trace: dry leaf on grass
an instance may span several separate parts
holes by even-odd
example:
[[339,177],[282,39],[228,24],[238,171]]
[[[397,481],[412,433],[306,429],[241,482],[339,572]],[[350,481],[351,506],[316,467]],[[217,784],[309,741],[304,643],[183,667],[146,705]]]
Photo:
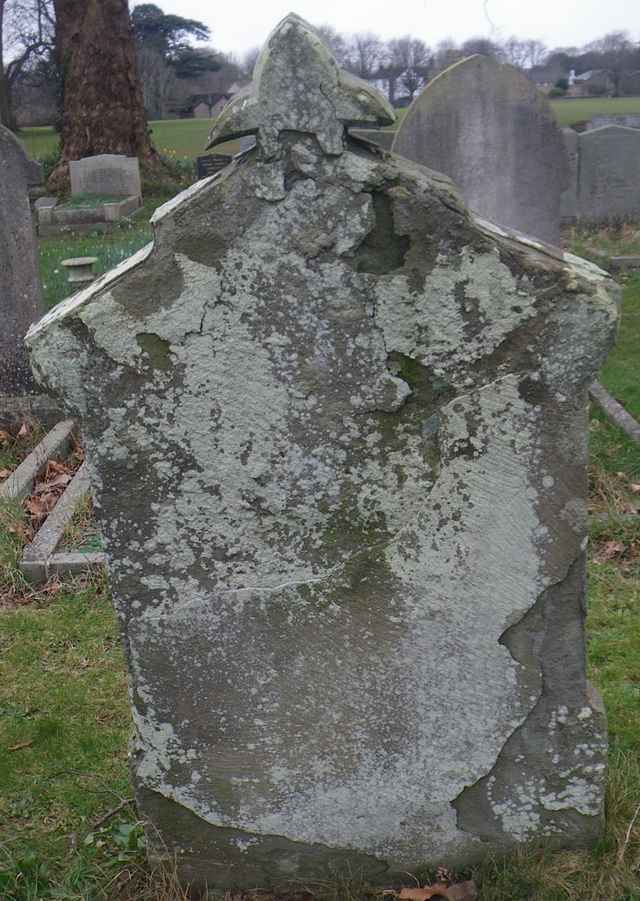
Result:
[[20,428],[17,433],[17,437],[20,438],[26,437],[29,433],[29,428],[27,424],[28,423],[23,422]]
[[0,469],[0,479],[6,479],[10,476],[12,471],[8,469]]
[[61,473],[50,480],[41,482],[36,486],[34,493],[37,494],[52,490],[53,489],[66,486],[71,481],[72,477],[69,473]]
[[400,892],[399,897],[400,901],[428,901],[428,899],[433,899],[433,901],[437,901],[437,899],[447,899],[447,894],[448,886],[443,883],[437,883],[421,888],[403,888]]
[[634,493],[640,493],[640,484],[636,483],[632,483],[630,486],[630,490]]
[[30,747],[33,743],[33,740],[29,740],[17,744],[8,748],[8,751],[12,752],[26,748]]
[[437,901],[441,899],[445,901],[477,901],[477,888],[473,880],[463,882],[449,885],[445,883],[437,883],[421,888],[403,888],[398,895],[400,901]]
[[621,541],[610,540],[605,542],[599,549],[595,557],[596,562],[606,562],[614,559],[622,555],[625,550],[625,546]]

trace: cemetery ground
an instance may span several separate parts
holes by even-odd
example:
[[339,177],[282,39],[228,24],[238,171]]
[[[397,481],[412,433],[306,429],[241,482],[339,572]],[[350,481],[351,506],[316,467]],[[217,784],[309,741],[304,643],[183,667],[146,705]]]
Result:
[[[211,119],[192,119],[161,120],[150,123],[154,143],[159,152],[178,158],[194,158],[203,151],[211,124]],[[614,115],[640,114],[640,97],[605,98],[577,98],[552,100],[551,105],[555,112],[560,126],[569,126],[577,122],[587,120],[596,115]],[[59,139],[51,126],[23,129],[19,134],[30,157],[41,159],[55,152]],[[397,110],[398,122],[402,119],[406,110]],[[226,152],[219,147],[220,152]]]
[[[183,897],[170,872],[150,872],[144,860],[143,834],[132,803],[127,764],[130,716],[120,640],[104,574],[51,582],[39,588],[26,584],[17,567],[25,536],[25,510],[6,501],[0,511],[0,899],[10,901],[116,899],[175,899]],[[594,850],[557,852],[533,847],[454,875],[477,881],[480,901],[640,901],[640,527],[623,516],[639,506],[640,497],[640,450],[593,407],[591,414],[591,502],[593,512],[610,515],[592,522],[588,630],[590,675],[604,697],[608,712],[611,743],[606,835]],[[40,240],[41,272],[48,307],[65,297],[67,288],[60,261],[69,256],[98,256],[97,272],[105,271],[150,240],[149,213],[165,198],[157,196],[146,202],[145,214],[110,235],[64,236]],[[640,419],[640,385],[637,378],[637,348],[640,342],[640,274],[625,282],[622,323],[618,343],[602,372],[603,384]],[[587,256],[640,252],[640,229],[569,234],[571,249]],[[314,897],[349,901],[392,897],[361,883],[356,872],[350,879],[330,884],[300,886]],[[14,468],[38,436],[25,433],[0,437],[0,471]],[[422,883],[432,883],[435,873],[426,869],[418,875]]]

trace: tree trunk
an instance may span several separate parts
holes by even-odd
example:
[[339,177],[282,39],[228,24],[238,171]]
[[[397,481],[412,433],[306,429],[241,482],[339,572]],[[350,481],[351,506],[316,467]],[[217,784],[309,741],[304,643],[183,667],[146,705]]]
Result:
[[56,50],[63,74],[63,115],[61,137],[61,161],[49,180],[50,188],[60,190],[68,178],[68,161],[104,153],[113,153],[150,159],[156,156],[148,134],[142,94],[138,77],[135,48],[127,0],[54,0],[56,19]]
[[3,37],[4,15],[5,0],[0,0],[0,124],[10,127],[10,116],[9,93],[7,81],[4,68],[3,51]]

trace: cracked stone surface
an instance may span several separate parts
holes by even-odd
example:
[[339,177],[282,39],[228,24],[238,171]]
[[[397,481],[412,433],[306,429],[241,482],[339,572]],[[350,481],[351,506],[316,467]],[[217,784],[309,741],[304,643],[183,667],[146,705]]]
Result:
[[[259,145],[156,212],[154,243],[49,314],[27,336],[34,366],[41,380],[81,418],[129,667],[136,739],[132,759],[137,796],[156,852],[176,853],[184,880],[208,886],[275,886],[291,878],[325,878],[341,866],[381,880],[426,861],[463,861],[534,838],[576,847],[597,839],[602,822],[607,725],[585,677],[583,623],[586,528],[586,390],[613,340],[617,314],[614,283],[594,266],[472,217],[447,178],[349,139],[334,107],[316,127],[325,135],[342,126],[340,145],[322,140],[313,125],[275,127],[277,147]],[[271,36],[258,71],[317,50],[315,34],[296,17],[288,17]],[[315,64],[288,81],[311,94],[326,70]]]

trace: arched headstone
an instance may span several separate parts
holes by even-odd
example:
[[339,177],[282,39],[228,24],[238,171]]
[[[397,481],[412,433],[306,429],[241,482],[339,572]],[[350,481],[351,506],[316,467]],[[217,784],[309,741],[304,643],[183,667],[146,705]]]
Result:
[[393,151],[450,177],[460,189],[467,205],[484,218],[553,244],[559,244],[561,195],[567,187],[569,178],[567,158],[562,136],[548,101],[525,75],[513,67],[501,64],[488,57],[475,55],[452,65],[428,84],[412,103],[398,130],[392,147]]

